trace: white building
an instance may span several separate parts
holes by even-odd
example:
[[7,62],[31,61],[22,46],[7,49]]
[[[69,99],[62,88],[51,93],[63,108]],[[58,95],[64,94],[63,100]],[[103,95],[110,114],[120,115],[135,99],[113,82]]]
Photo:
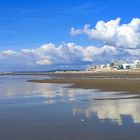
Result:
[[92,66],[87,68],[87,71],[101,71],[116,70],[121,70],[136,69],[140,69],[140,60],[137,60],[132,63],[127,63],[124,61],[118,61],[117,63],[105,64],[101,64]]

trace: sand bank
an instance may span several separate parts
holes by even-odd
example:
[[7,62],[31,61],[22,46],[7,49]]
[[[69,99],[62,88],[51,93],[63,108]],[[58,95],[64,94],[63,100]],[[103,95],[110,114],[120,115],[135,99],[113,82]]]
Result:
[[106,91],[123,91],[129,93],[133,93],[140,94],[140,74],[138,73],[131,73],[133,74],[127,73],[106,73],[96,73],[98,74],[92,73],[84,73],[74,74],[76,73],[69,74],[62,73],[60,74],[54,74],[50,75],[55,77],[56,78],[38,80],[29,80],[29,82],[47,83],[67,84],[70,84],[69,88],[70,87],[76,88],[93,89],[98,89]]

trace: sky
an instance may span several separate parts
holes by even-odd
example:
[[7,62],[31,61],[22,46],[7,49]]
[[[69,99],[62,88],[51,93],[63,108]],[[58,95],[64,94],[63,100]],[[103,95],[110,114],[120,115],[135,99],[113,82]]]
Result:
[[140,49],[140,7],[139,9],[140,1],[138,0],[116,0],[118,1],[110,0],[76,0],[72,1],[64,0],[23,0],[25,1],[17,0],[0,0],[0,66],[0,71],[32,71],[36,70],[43,71],[59,69],[84,69],[90,65],[100,63],[108,63],[120,60],[124,60],[128,62],[139,59]]

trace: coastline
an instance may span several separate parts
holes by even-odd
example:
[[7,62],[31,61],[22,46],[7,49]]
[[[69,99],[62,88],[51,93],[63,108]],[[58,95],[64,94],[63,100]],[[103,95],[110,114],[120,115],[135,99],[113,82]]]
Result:
[[70,85],[66,87],[76,88],[91,89],[97,89],[105,91],[119,91],[128,93],[133,94],[140,94],[140,72],[136,72],[128,73],[129,72],[124,73],[112,72],[114,73],[106,72],[103,73],[101,72],[97,73],[55,73],[47,74],[53,77],[49,79],[33,80],[28,80],[28,82],[46,83],[65,84],[70,84]]

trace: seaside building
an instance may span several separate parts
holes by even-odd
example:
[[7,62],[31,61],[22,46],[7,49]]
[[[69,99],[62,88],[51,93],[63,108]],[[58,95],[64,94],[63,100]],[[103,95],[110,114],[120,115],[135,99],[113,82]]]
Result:
[[138,60],[136,64],[136,69],[140,69],[140,61]]
[[88,71],[104,71],[111,70],[110,64],[99,64],[101,65],[96,65],[88,67],[87,70]]
[[140,70],[140,60],[135,60],[134,63],[131,64],[131,69]]
[[136,69],[136,70],[140,69],[140,60],[137,60],[132,63],[127,63],[124,61],[119,61],[114,63],[108,64],[100,64],[91,66],[87,68],[87,71],[103,71],[118,70],[130,70],[128,69],[132,70],[130,69]]
[[131,69],[131,64],[125,63],[126,64],[122,64],[122,68],[125,69]]

